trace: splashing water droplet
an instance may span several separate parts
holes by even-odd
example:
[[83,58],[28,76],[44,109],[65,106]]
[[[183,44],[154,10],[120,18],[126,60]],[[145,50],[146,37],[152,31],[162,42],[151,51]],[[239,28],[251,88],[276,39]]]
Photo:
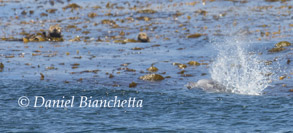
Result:
[[269,81],[271,80],[271,76],[265,75],[270,73],[270,68],[263,63],[260,58],[257,54],[252,54],[248,53],[247,49],[250,45],[249,43],[245,42],[240,39],[230,39],[225,41],[221,43],[213,43],[218,51],[218,54],[210,69],[211,78],[225,86],[227,90],[233,93],[249,95],[261,95],[263,90],[269,85]]

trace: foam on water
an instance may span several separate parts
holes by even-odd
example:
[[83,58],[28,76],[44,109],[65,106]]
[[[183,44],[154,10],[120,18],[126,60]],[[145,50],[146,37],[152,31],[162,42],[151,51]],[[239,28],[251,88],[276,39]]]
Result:
[[271,80],[271,76],[265,75],[272,72],[270,72],[271,69],[267,66],[264,63],[257,54],[251,54],[246,50],[250,47],[250,43],[245,42],[240,39],[229,39],[219,43],[219,41],[213,44],[218,51],[217,56],[213,62],[210,69],[211,78],[225,86],[227,90],[233,93],[249,95],[261,95],[263,90],[269,85],[269,81]]

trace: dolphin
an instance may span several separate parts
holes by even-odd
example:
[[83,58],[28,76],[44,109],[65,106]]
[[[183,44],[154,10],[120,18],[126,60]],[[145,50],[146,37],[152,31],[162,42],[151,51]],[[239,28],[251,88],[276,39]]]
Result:
[[220,84],[219,82],[209,79],[202,79],[200,80],[196,81],[198,82],[189,82],[186,86],[188,89],[199,88],[205,91],[210,92],[229,92],[224,85]]

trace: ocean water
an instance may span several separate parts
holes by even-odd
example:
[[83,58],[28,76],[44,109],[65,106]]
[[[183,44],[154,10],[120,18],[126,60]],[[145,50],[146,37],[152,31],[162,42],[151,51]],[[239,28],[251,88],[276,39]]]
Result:
[[[0,132],[7,132],[293,132],[293,100],[292,65],[292,46],[285,47],[283,51],[273,53],[268,51],[277,43],[281,41],[287,41],[293,43],[292,34],[292,8],[293,4],[291,0],[271,2],[266,0],[252,1],[235,0],[231,1],[220,0],[218,1],[206,0],[193,1],[189,0],[137,1],[132,0],[114,1],[96,1],[92,0],[82,1],[73,0],[69,1],[54,0],[50,1],[27,0],[23,1],[0,1],[0,38],[22,38],[24,33],[32,34],[38,32],[42,29],[48,29],[50,25],[60,24],[65,42],[34,42],[24,43],[20,41],[0,41],[0,62],[4,64],[4,68],[0,69]],[[184,86],[189,82],[195,82],[201,79],[212,79],[224,85],[231,93],[223,92],[213,93],[207,92],[200,88],[189,89]],[[153,65],[159,69],[156,73],[166,78],[161,81],[142,81],[138,77],[152,73],[145,70]],[[134,39],[140,31],[148,33],[151,41],[147,43],[116,43],[115,40]],[[83,7],[78,9],[61,9],[71,3],[75,3]],[[101,20],[113,20],[118,26],[103,24]],[[153,9],[156,13],[139,13],[144,9]],[[188,65],[188,61],[196,61],[202,64],[198,66]],[[186,36],[197,33],[202,35],[197,38],[190,38]],[[186,64],[187,68],[181,69],[175,63]],[[133,88],[129,87],[130,82],[136,82],[137,86]],[[56,13],[49,13],[46,9],[56,9]],[[88,17],[88,13],[96,13],[95,18]],[[79,36],[82,41],[69,41]],[[142,48],[134,51],[133,48]],[[44,79],[40,79],[43,73]]]

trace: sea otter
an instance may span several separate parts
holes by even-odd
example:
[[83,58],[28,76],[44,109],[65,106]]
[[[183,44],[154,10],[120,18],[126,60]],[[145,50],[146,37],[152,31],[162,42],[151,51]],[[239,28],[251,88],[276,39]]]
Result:
[[138,41],[143,42],[149,42],[150,40],[147,34],[143,32],[140,32],[137,37]]
[[58,25],[60,24],[55,24],[57,25],[50,26],[49,29],[48,34],[49,32],[49,37],[54,38],[61,38],[62,37],[61,32],[62,28]]

